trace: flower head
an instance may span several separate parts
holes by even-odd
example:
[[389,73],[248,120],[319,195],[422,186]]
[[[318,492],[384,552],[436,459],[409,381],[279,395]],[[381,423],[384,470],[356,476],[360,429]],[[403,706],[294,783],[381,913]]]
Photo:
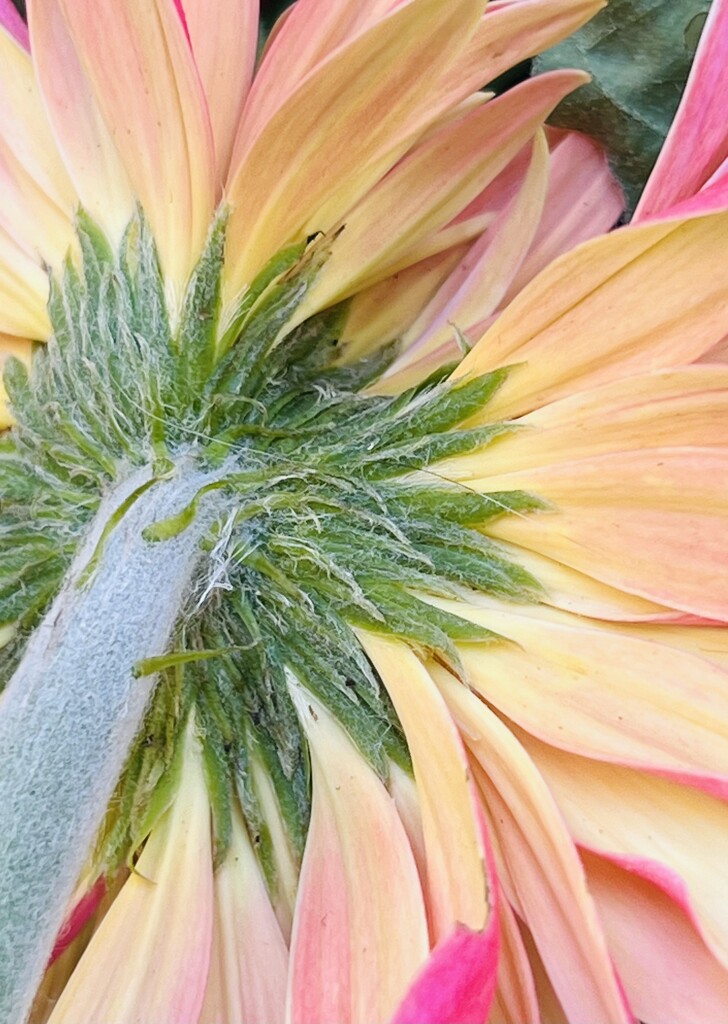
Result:
[[[476,91],[506,68],[571,32],[600,6],[587,0],[299,1],[276,26],[256,70],[257,6],[248,1],[30,0],[30,34],[4,5],[0,35],[0,318],[7,398],[0,464],[0,526],[9,554],[0,589],[0,653],[8,686],[0,708],[0,895],[7,907],[0,1022],[24,1019],[64,1024],[149,1020],[206,1024],[459,1024],[492,1021],[717,1022],[728,991],[728,914],[715,886],[724,873],[727,824],[725,490],[728,371],[719,362],[728,328],[726,141],[719,128],[728,4],[716,0],[686,96],[635,223],[607,235],[621,204],[601,153],[585,138],[543,128],[546,116],[583,76],[563,71],[530,80],[498,97]],[[681,160],[700,110],[699,172]]]

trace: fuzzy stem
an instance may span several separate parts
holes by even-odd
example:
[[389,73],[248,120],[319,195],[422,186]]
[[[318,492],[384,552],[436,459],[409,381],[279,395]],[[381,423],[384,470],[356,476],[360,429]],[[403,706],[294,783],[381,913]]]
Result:
[[91,579],[79,586],[84,570],[114,510],[152,477],[150,469],[136,474],[107,496],[59,595],[32,638],[0,704],[0,1024],[18,1024],[25,1020],[75,886],[88,860],[91,848],[152,692],[155,677],[134,678],[134,665],[164,651],[200,561],[199,541],[221,499],[212,493],[201,501],[196,518],[183,533],[167,541],[151,543],[141,538],[143,527],[179,512],[212,477],[193,468],[190,460],[181,460],[173,477],[144,489],[103,543],[102,553]]

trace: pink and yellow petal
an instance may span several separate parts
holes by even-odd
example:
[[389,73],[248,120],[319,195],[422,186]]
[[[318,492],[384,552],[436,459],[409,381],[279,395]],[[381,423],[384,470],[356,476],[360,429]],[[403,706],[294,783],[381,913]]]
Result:
[[77,200],[75,193],[53,140],[30,55],[24,47],[8,34],[0,30],[0,135],[7,150],[11,152],[28,175],[64,213],[71,213]]
[[695,360],[728,332],[728,275],[722,255],[728,223],[728,212],[671,221],[630,226],[585,243],[555,261],[516,298],[460,365],[458,375],[482,373],[505,364],[520,363],[488,408],[488,416],[518,416],[570,393],[638,373],[681,365]]
[[652,881],[683,906],[715,957],[728,968],[728,902],[724,897],[728,884],[728,804],[703,792],[629,769],[577,757],[546,745],[519,731],[520,737],[552,791],[574,840],[581,846],[610,859],[632,873]]
[[139,861],[97,930],[50,1017],[50,1024],[77,1024],[81,1021],[135,1024],[140,1020],[152,1020],[157,1024],[174,1024],[198,1020],[207,982],[212,935],[213,885],[209,805],[199,744],[192,726],[188,727],[180,785],[173,804],[150,835]]
[[442,462],[440,466],[444,474],[460,481],[572,462],[604,454],[668,447],[698,446],[703,447],[728,447],[728,367],[695,365],[632,376],[572,395],[547,405],[519,419],[519,426],[525,428],[495,442],[486,451]]
[[586,885],[579,858],[547,788],[525,751],[498,717],[444,669],[434,667],[432,671],[476,761],[476,776],[490,812],[491,820],[520,911],[535,940],[561,1002],[570,1020],[608,1024],[631,1021],[623,1002],[607,949],[605,938]]
[[475,931],[483,931],[496,920],[495,895],[490,886],[487,857],[478,806],[461,740],[442,697],[426,667],[404,643],[372,633],[359,632],[362,645],[381,677],[398,714],[411,754],[421,810],[428,879],[428,909],[431,932],[435,941],[447,938],[456,924],[463,924]]
[[427,956],[428,944],[424,902],[413,854],[394,804],[385,787],[330,713],[295,681],[291,681],[291,691],[309,742],[312,776],[312,811],[298,891],[291,946],[287,1018],[290,1024],[386,1024]]
[[598,856],[583,851],[582,857],[590,890],[599,910],[610,948],[626,992],[638,1018],[656,1024],[723,1024],[728,998],[728,971],[711,954],[680,906],[655,884]]
[[540,1015],[536,988],[531,963],[519,927],[518,920],[507,899],[502,894],[498,910],[499,916],[500,948],[496,992],[487,1024],[523,1024],[526,1020],[530,1024],[540,1024]]
[[[448,106],[433,109],[430,91],[420,72],[426,66],[432,76],[456,61],[479,17],[481,0],[453,0],[445,6],[438,0],[411,0],[340,48],[310,74],[266,124],[235,173],[227,192],[234,209],[230,224],[228,297],[233,300],[269,257],[287,243],[310,232],[329,230],[401,155],[402,147]],[[326,220],[317,214],[326,205]]]
[[446,126],[413,149],[389,174],[346,215],[345,226],[300,316],[344,298],[407,265],[411,248],[449,223],[509,164],[558,102],[584,80],[578,72],[559,72],[526,82]]
[[113,243],[118,242],[134,210],[134,199],[128,178],[111,132],[105,122],[80,59],[59,0],[29,0],[28,9],[35,73],[55,142],[51,144],[54,152],[60,153],[78,199],[90,216],[106,232]]
[[258,4],[248,0],[217,0],[213,4],[202,0],[181,0],[194,57],[204,89],[210,116],[215,149],[215,163],[217,182],[220,190],[227,176],[235,135],[252,79],[258,40]]
[[263,876],[240,812],[234,808],[231,843],[224,861],[214,876],[214,919],[210,969],[203,1006],[195,1024],[280,1024],[284,1021],[288,967],[288,949],[274,912]]
[[492,313],[497,307],[530,246],[543,209],[548,177],[548,149],[542,133],[536,135],[532,148],[532,156],[520,189],[512,200],[495,219],[486,232],[470,248],[466,256],[411,327],[404,339],[407,350],[391,368],[391,375],[450,343],[457,350],[454,325],[467,337],[470,329]]
[[519,517],[503,517],[487,529],[490,534],[545,555],[616,588],[666,606],[701,617],[724,621],[728,619],[728,580],[722,570],[728,559],[728,535],[724,527],[728,510],[728,448],[687,446],[608,453],[567,463],[470,481],[469,486],[484,492],[524,488],[553,504],[554,511]]
[[[134,193],[139,198],[150,221],[165,273],[172,287],[181,290],[204,245],[215,201],[214,150],[206,102],[184,27],[173,0],[132,0],[122,5],[110,0],[73,0],[41,0],[47,11],[31,20],[31,37],[42,31],[45,20],[62,15],[78,64],[87,83],[84,89],[90,106],[98,106]],[[69,126],[69,109],[54,109],[54,121],[69,135],[76,124],[76,115]],[[55,54],[50,44],[38,58],[38,68]],[[91,170],[86,164],[82,173],[89,177],[89,192],[98,187],[98,180],[90,181]],[[64,57],[55,52],[56,63]],[[62,70],[57,68],[56,85]]]
[[477,30],[472,36],[460,60],[445,72],[440,83],[440,92],[449,99],[448,106],[479,89],[502,73],[520,62],[533,56],[565,38],[589,20],[604,5],[603,0],[527,0],[517,3],[496,1],[488,3]]
[[683,779],[714,793],[728,794],[728,696],[726,671],[699,652],[678,649],[680,627],[673,627],[673,644],[659,643],[660,628],[608,626],[537,606],[512,606],[491,600],[490,607],[475,607],[459,602],[436,602],[444,608],[503,636],[506,642],[491,645],[463,644],[459,647],[468,682],[486,701],[532,734],[567,751]]

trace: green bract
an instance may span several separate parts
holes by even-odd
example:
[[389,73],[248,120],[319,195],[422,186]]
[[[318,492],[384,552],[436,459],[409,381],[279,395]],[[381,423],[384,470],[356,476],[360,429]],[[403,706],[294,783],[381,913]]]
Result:
[[418,594],[450,595],[465,587],[524,601],[538,595],[538,583],[477,527],[496,516],[544,509],[535,496],[519,491],[482,495],[438,478],[436,460],[488,445],[515,426],[502,422],[469,430],[458,426],[487,404],[508,371],[451,383],[444,373],[393,399],[366,392],[392,359],[392,349],[351,365],[337,343],[346,308],[329,309],[286,334],[285,329],[327,255],[327,238],[281,252],[250,287],[232,325],[220,325],[220,275],[224,255],[225,213],[219,215],[185,298],[177,327],[171,326],[154,244],[141,214],[130,225],[118,254],[112,253],[100,231],[82,215],[77,223],[84,263],[80,271],[69,262],[61,281],[53,282],[50,305],[54,336],[28,372],[18,361],[8,364],[6,383],[18,423],[3,443],[0,471],[3,544],[13,553],[3,566],[0,623],[16,623],[16,638],[1,653],[7,679],[107,499],[144,467],[152,467],[107,516],[75,586],[90,587],[114,531],[144,495],[192,468],[205,482],[173,516],[147,521],[137,542],[161,546],[191,527],[206,496],[216,491],[215,515],[205,531],[200,569],[181,609],[169,649],[136,665],[137,676],[161,675],[106,821],[97,854],[97,867],[108,871],[133,854],[173,795],[179,736],[192,706],[203,740],[219,860],[229,840],[231,800],[239,799],[269,878],[273,869],[268,828],[255,783],[254,762],[271,780],[295,855],[302,851],[309,811],[308,765],[304,740],[286,682],[289,672],[334,713],[383,778],[393,761],[408,765],[406,748],[391,704],[356,638],[356,627],[391,634],[459,669],[454,640],[503,642],[490,632],[429,606]]

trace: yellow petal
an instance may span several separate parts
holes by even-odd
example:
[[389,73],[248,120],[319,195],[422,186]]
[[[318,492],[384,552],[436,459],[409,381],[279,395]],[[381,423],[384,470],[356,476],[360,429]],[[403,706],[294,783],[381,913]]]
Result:
[[211,121],[215,148],[215,161],[217,181],[220,189],[227,175],[236,131],[252,78],[258,40],[258,5],[250,0],[217,0],[213,4],[202,0],[181,0],[196,63],[203,84]]
[[728,213],[722,212],[680,221],[631,226],[583,244],[554,262],[529,285],[494,324],[459,367],[457,374],[482,373],[506,363],[525,363],[514,372],[488,408],[488,416],[519,415],[576,390],[642,372],[683,364],[693,360],[728,332],[728,270],[722,257],[728,225]]
[[77,200],[75,193],[54,143],[46,116],[30,56],[8,33],[0,31],[0,136],[29,176],[62,211],[70,214]]
[[270,1024],[284,1021],[288,965],[288,950],[274,912],[262,873],[239,810],[234,806],[231,842],[225,860],[214,877],[214,923],[209,975],[204,1003],[196,1024]]
[[[401,145],[441,111],[432,109],[428,87],[420,72],[425,66],[432,75],[456,60],[480,14],[481,0],[411,0],[339,49],[307,78],[263,128],[229,185],[228,196],[235,209],[230,224],[228,260],[231,269],[227,287],[229,297],[235,297],[270,256],[288,242],[313,230],[329,230],[386,169],[388,159],[395,163]],[[327,202],[327,222],[317,220],[317,210]]]
[[134,871],[115,900],[90,943],[51,1016],[49,1024],[101,1024],[136,1024],[140,1021],[168,1024],[197,1020],[203,1000],[209,965],[213,908],[210,814],[199,743],[188,729],[180,787],[172,805],[151,834]]
[[385,787],[329,712],[297,683],[292,683],[292,694],[309,741],[313,791],[311,817],[299,887],[292,939],[287,1020],[292,1024],[386,1024],[428,954],[425,908],[413,854],[394,804]]
[[38,263],[21,250],[4,229],[0,226],[0,332],[36,340],[46,340],[51,332],[46,309],[49,288],[47,275]]
[[70,217],[54,203],[30,176],[0,135],[0,225],[29,257],[39,264],[43,262],[58,267],[74,245],[75,237]]
[[462,745],[444,702],[426,668],[409,648],[402,643],[370,633],[359,632],[361,642],[380,675],[398,713],[411,754],[420,801],[427,866],[431,927],[436,940],[447,936],[458,921],[477,931],[483,930],[492,908],[477,809]]

